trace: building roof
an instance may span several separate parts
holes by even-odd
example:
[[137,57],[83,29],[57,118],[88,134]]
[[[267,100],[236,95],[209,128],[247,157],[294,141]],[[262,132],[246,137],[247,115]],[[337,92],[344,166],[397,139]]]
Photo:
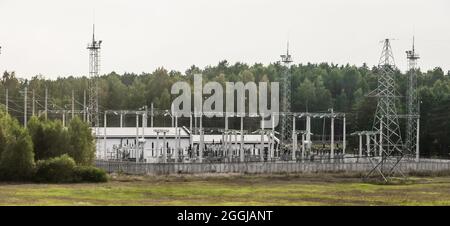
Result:
[[[132,138],[136,137],[136,127],[106,127],[106,137],[109,138],[126,138],[124,137]],[[166,137],[174,138],[176,129],[175,127],[145,127],[144,129],[145,137],[157,137],[157,131],[166,131]],[[220,143],[222,140],[222,134],[204,134],[204,143]],[[245,143],[261,143],[261,135],[257,134],[245,134],[244,139]],[[104,137],[105,127],[93,127],[92,130],[93,134],[97,137],[100,138]],[[189,138],[190,132],[186,127],[179,127],[180,131],[180,137],[185,138]],[[241,135],[238,134],[237,136],[231,134],[231,139],[233,144],[235,141],[236,137],[239,144],[241,140]],[[193,135],[192,138],[194,143],[200,143],[200,135]],[[138,127],[138,137],[142,137],[142,127]],[[264,135],[264,141],[268,143],[268,135]],[[275,137],[275,142],[279,143],[279,139]],[[159,133],[160,139],[163,136],[161,132]]]
[[[142,127],[138,127],[138,130],[136,130],[136,127],[106,127],[106,137],[134,137],[138,134],[139,137],[142,137]],[[175,137],[176,127],[144,127],[144,137],[157,137],[157,131],[167,131],[166,137]],[[93,127],[92,130],[94,135],[98,137],[103,137],[105,132],[105,127]],[[180,137],[189,137],[189,131],[183,127],[179,127],[180,131]],[[164,134],[160,132],[159,135],[161,138]]]
[[[205,134],[204,137],[204,143],[219,143],[223,140],[222,135],[217,135]],[[247,134],[245,135],[244,136],[244,142],[247,143],[261,143],[261,135]],[[235,138],[235,135],[231,135],[231,143],[236,143],[235,139],[236,137],[239,144],[241,140],[241,135],[238,134]],[[193,135],[193,142],[195,143],[199,143],[200,141],[200,135]],[[268,140],[269,140],[267,135],[264,135],[264,142],[268,142]],[[275,142],[278,143],[279,139],[275,137]]]

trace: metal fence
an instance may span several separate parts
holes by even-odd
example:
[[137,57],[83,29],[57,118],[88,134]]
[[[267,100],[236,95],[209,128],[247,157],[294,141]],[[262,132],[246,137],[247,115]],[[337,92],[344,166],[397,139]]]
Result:
[[[181,174],[227,173],[242,173],[259,174],[282,173],[309,173],[332,172],[345,172],[349,173],[362,172],[367,172],[373,168],[372,163],[345,163],[341,162],[335,163],[307,162],[262,162],[240,163],[142,163],[96,160],[96,166],[110,173],[120,173],[140,175],[158,175]],[[450,170],[450,162],[445,161],[422,161],[420,162],[401,162],[398,166],[401,171],[406,173],[410,172],[431,171],[441,171]]]

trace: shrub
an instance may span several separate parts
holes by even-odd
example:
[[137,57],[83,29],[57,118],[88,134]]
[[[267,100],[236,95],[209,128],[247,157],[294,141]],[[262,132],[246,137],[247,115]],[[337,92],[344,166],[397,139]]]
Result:
[[106,172],[102,170],[95,167],[89,166],[77,166],[74,160],[69,155],[65,154],[64,155],[46,160],[38,161],[35,176],[35,181],[39,182],[62,183],[90,182],[107,182],[107,176]]
[[106,172],[103,170],[95,167],[89,166],[79,166],[74,169],[74,171],[75,177],[78,182],[105,182],[108,180]]
[[42,160],[38,161],[36,170],[35,179],[38,182],[46,182],[59,183],[76,182],[76,179],[74,175],[74,170],[76,166],[75,161],[70,157],[66,153],[64,155],[46,160]]

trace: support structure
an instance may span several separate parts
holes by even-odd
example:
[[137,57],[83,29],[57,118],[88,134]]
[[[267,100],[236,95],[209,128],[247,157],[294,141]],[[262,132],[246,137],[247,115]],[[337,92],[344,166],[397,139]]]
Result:
[[[379,134],[377,131],[357,131],[350,134],[352,136],[356,136],[356,134],[359,138],[358,157],[361,158],[363,157],[363,139],[365,136],[366,148],[366,157],[375,156],[380,156],[379,153],[379,146],[378,142]],[[373,152],[373,155],[370,154]]]
[[290,64],[292,61],[291,55],[289,53],[289,41],[287,44],[287,50],[286,55],[281,55],[281,60],[284,64],[284,71],[282,77],[282,93],[281,106],[281,110],[284,114],[281,115],[281,131],[280,138],[281,144],[285,145],[289,145],[291,138],[292,140],[291,133],[291,117],[289,113],[291,112],[291,89],[292,89],[291,85]]
[[24,126],[26,129],[27,125],[27,101],[28,91],[28,87],[25,87],[24,94]]
[[331,126],[330,131],[331,129],[331,134],[330,141],[331,139],[330,148],[330,154],[331,162],[334,162],[335,153],[334,152],[334,122],[335,120],[334,109],[331,109]]
[[346,151],[346,144],[347,146],[346,139],[347,134],[346,131],[346,117],[344,113],[343,120],[343,144],[342,148],[344,157],[345,157]]
[[296,121],[295,116],[296,115],[292,116],[292,153],[291,151],[292,156],[292,160],[295,161],[296,161],[297,142],[296,123],[295,125]]
[[[135,161],[138,162],[138,156],[137,158],[138,153],[139,135],[139,116],[140,115],[136,114],[136,130],[135,145],[134,149],[135,153]],[[164,142],[165,144],[165,141]]]
[[35,116],[35,91],[33,88],[32,93],[32,116]]
[[107,160],[107,134],[106,136],[107,130],[107,113],[105,110],[104,114],[104,118],[103,122],[104,126],[104,152],[105,160]]
[[240,149],[240,162],[244,162],[245,160],[244,143],[244,116],[241,116],[240,119],[240,123],[241,143],[239,151]]
[[408,77],[407,100],[407,115],[406,138],[405,147],[406,145],[407,154],[414,158],[418,163],[420,154],[419,153],[419,139],[420,117],[420,106],[419,99],[417,91],[417,60],[420,59],[419,55],[415,51],[415,47],[414,38],[413,36],[413,41],[412,50],[406,51],[408,63]]
[[362,144],[363,146],[362,141],[362,135],[361,134],[357,134],[359,135],[359,158],[363,157],[362,156]]
[[97,41],[95,38],[95,24],[93,30],[92,42],[88,44],[89,56],[89,82],[88,86],[89,90],[88,115],[88,120],[92,126],[99,127],[99,114],[98,91],[98,81],[100,65],[100,52],[102,40]]
[[381,158],[372,160],[374,167],[368,174],[366,178],[370,176],[375,172],[378,172],[385,181],[395,173],[397,165],[404,156],[404,150],[397,111],[396,101],[399,96],[397,93],[395,81],[395,63],[390,42],[390,39],[385,39],[378,67],[378,82],[377,89],[372,92],[369,96],[376,97],[378,101],[373,125],[373,129],[380,134],[380,148]]
[[6,87],[6,92],[5,97],[6,97],[5,101],[6,103],[5,102],[6,109],[6,113],[8,113],[9,107],[9,92],[7,88]]
[[45,118],[47,121],[48,115],[48,89],[46,86],[45,91],[45,104],[44,109],[45,107],[44,111],[45,109]]
[[[75,112],[75,103],[74,90],[72,90],[71,103],[71,118],[74,119],[75,115],[74,116]],[[34,98],[34,90],[33,92],[33,100]],[[34,107],[34,104],[33,105]],[[33,111],[34,113],[34,110]]]
[[271,161],[274,157],[274,153],[275,137],[275,115],[273,114],[271,114],[271,117],[272,125],[270,137],[271,137],[270,149],[270,153],[269,158]]
[[202,122],[203,121],[202,119],[203,115],[201,113],[200,115],[200,119],[199,117],[200,123],[199,121],[200,126],[199,130],[200,134],[199,153],[199,162],[202,163],[203,159],[204,140],[204,134]]
[[86,118],[86,109],[87,111],[86,106],[86,90],[83,90],[83,120],[85,123],[87,119]]
[[193,121],[192,114],[190,114],[189,117],[189,132],[190,130],[189,137],[189,144],[190,146],[192,152],[193,150],[193,129],[192,131],[193,127],[192,122]]
[[151,127],[153,128],[154,127],[153,123],[154,113],[154,106],[152,101],[151,106]]

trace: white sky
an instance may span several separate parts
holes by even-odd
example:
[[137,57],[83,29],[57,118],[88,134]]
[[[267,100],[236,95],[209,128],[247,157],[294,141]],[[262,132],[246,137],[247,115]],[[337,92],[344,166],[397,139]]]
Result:
[[279,60],[279,55],[285,51],[286,39],[290,40],[294,63],[313,63],[328,62],[360,65],[365,61],[371,66],[377,64],[381,49],[380,41],[386,37],[398,39],[392,42],[397,65],[403,71],[406,67],[405,50],[410,49],[413,33],[416,37],[416,48],[422,58],[419,63],[422,69],[431,69],[439,65],[445,71],[450,70],[450,60],[448,56],[450,49],[450,1],[445,0],[296,0],[93,0],[0,0],[0,45],[2,49],[0,56],[0,71],[15,71],[19,77],[29,78],[34,75],[41,74],[48,78],[86,75],[88,71],[88,53],[85,47],[91,38],[92,24],[95,17],[96,37],[103,40],[102,55],[102,73],[117,72],[151,72],[159,66],[184,72],[192,64],[202,67],[216,64],[225,58],[231,63],[238,61],[252,64],[256,62],[266,64]]

